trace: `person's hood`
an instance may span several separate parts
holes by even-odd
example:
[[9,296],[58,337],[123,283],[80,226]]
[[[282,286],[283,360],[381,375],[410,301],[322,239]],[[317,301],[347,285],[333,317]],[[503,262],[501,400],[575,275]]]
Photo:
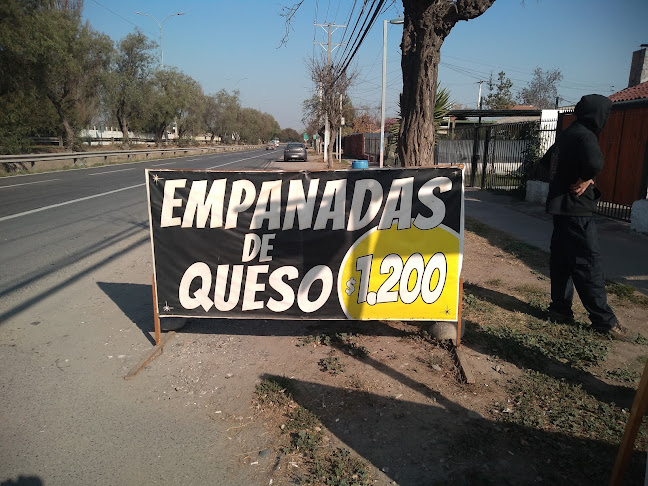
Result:
[[612,101],[608,98],[604,96],[596,94],[592,94],[583,96],[580,101],[576,104],[574,112],[578,121],[598,135],[606,123],[610,113],[612,105]]

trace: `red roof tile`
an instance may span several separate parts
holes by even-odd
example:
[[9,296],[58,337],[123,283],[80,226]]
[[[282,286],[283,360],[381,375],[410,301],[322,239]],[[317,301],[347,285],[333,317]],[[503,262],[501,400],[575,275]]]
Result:
[[627,101],[639,99],[648,99],[648,81],[639,84],[625,89],[609,96],[609,99],[614,102],[621,101]]

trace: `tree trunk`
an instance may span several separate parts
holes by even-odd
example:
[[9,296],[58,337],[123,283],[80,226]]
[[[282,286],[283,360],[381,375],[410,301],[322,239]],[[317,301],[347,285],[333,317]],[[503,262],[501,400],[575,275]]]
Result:
[[121,130],[123,135],[122,138],[122,144],[124,147],[128,147],[130,139],[129,140],[128,128],[129,130],[127,118],[123,116],[118,116],[117,119],[120,129]]
[[50,94],[46,95],[54,107],[58,115],[65,134],[65,147],[71,150],[75,148],[76,139],[75,138],[75,130],[70,121],[64,109],[61,101],[56,97]]
[[330,136],[328,150],[328,154],[327,166],[329,169],[333,168],[333,162],[334,158],[333,151],[334,146],[337,135],[338,132],[332,129],[330,131]]
[[434,109],[437,86],[438,65],[440,61],[440,50],[443,42],[457,21],[471,19],[483,14],[496,0],[403,0],[404,12],[404,28],[401,46],[402,54],[401,66],[403,75],[403,91],[400,104],[402,120],[400,128],[398,149],[400,161],[403,166],[433,165],[434,161]]

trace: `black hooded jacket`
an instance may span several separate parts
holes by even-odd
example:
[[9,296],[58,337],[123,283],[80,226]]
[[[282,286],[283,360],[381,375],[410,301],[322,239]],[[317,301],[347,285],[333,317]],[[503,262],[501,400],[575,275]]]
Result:
[[540,163],[550,170],[550,183],[546,206],[546,212],[556,215],[589,216],[595,212],[601,191],[591,184],[579,198],[570,192],[570,186],[580,179],[584,181],[595,178],[603,169],[604,159],[598,144],[598,135],[603,128],[610,114],[612,103],[607,97],[596,94],[583,96],[575,108],[576,121],[560,134],[558,138],[542,159]]

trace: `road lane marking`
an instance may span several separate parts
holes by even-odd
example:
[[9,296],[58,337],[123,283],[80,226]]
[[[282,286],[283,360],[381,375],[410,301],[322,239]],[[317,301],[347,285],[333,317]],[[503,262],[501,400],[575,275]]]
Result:
[[268,154],[263,153],[259,155],[247,158],[241,159],[226,163],[210,167],[207,168],[207,170],[232,164],[234,163],[252,159],[267,155]]
[[150,166],[152,167],[158,167],[168,165],[169,165],[179,162],[177,161],[173,161],[171,162],[160,164]]
[[0,186],[0,189],[10,188],[15,187],[33,184],[37,184],[42,183],[60,180],[62,180],[57,178],[58,179],[51,179],[42,181],[38,181],[25,183],[16,184],[5,186]]
[[126,187],[110,191],[85,197],[59,203],[18,213],[11,215],[0,217],[0,222],[24,216],[54,208],[88,200],[95,198],[104,196],[127,190],[135,188],[144,186],[145,183],[135,185]]
[[[0,222],[32,214],[50,209],[88,200],[99,197],[112,194],[126,190],[144,186],[145,183],[135,185],[126,187],[106,192],[72,200],[47,206],[2,217],[0,217]],[[235,163],[260,157],[267,155],[264,153],[260,154],[260,155],[242,159],[207,168],[207,170],[228,165]]]
[[135,170],[138,168],[128,168],[124,169],[120,169],[111,171],[106,171],[92,174],[88,174],[88,176],[94,176],[101,175],[110,174],[118,172],[125,171]]

